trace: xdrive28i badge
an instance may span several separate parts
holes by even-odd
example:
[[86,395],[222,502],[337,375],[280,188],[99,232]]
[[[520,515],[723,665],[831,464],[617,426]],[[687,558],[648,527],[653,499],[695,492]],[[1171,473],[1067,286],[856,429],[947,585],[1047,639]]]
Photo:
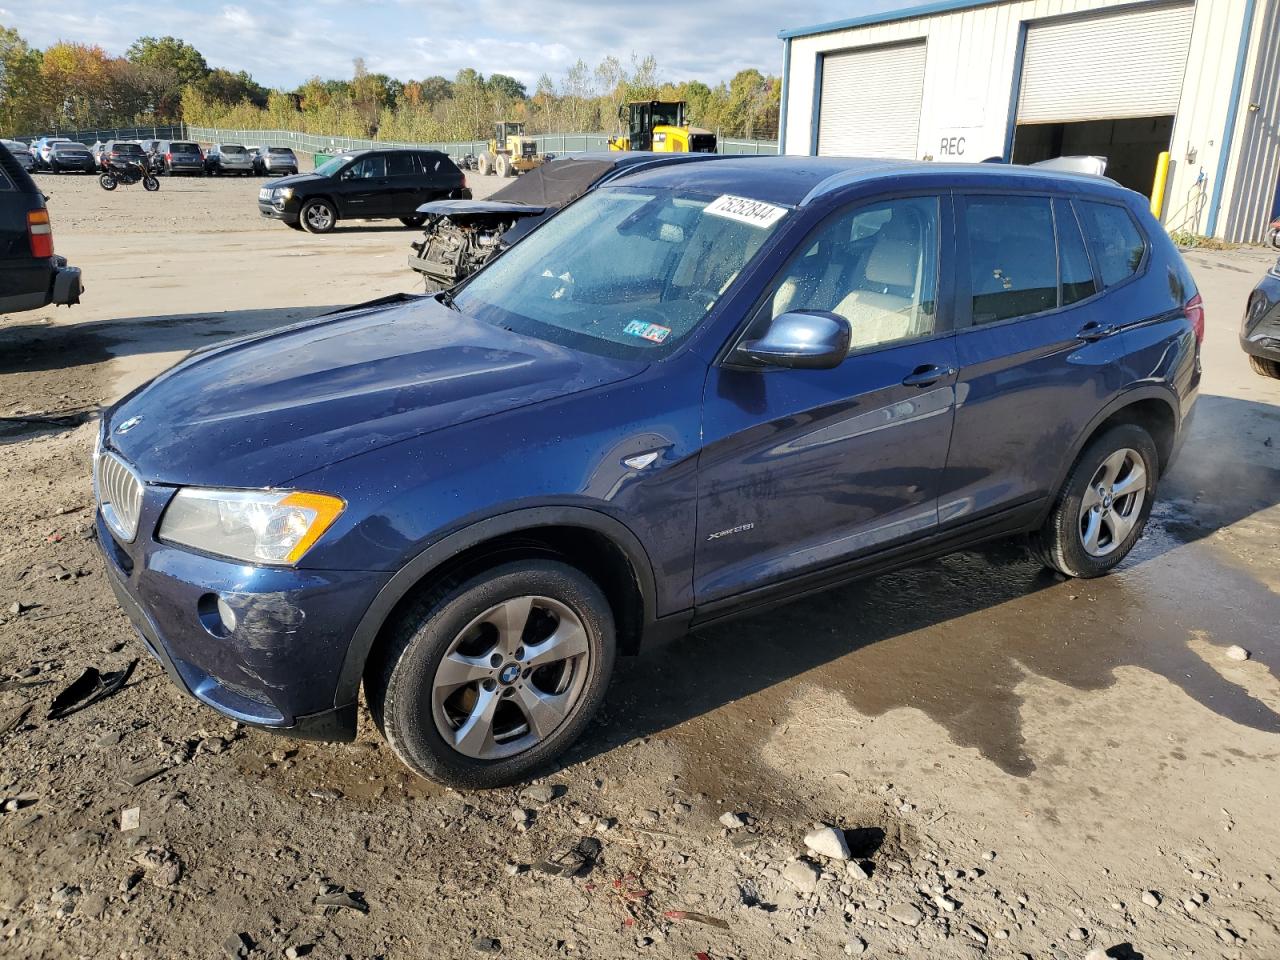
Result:
[[142,416],[133,416],[124,421],[117,426],[115,430],[116,434],[121,435],[126,434],[141,422],[143,418]]

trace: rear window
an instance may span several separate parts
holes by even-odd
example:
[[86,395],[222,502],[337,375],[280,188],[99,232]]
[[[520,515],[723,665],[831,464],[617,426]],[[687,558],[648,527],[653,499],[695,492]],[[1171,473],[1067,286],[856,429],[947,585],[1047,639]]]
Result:
[[181,143],[175,142],[170,145],[170,152],[197,152],[197,145],[193,143]]
[[224,145],[219,148],[222,153],[231,155],[244,154],[246,151],[243,146],[235,145]]
[[1130,213],[1120,205],[1091,201],[1076,201],[1085,235],[1099,268],[1104,288],[1110,288],[1136,274],[1141,267],[1145,255],[1146,243]]
[[143,152],[141,146],[135,143],[122,143],[114,145],[113,149],[115,152],[123,154],[140,154]]
[[1058,306],[1058,272],[1054,225],[1051,202],[1048,197],[993,196],[989,197],[969,197],[966,202],[966,229],[969,251],[973,322],[978,325],[1042,312]]
[[283,155],[292,156],[292,150],[288,148],[269,148],[269,153],[276,155]]

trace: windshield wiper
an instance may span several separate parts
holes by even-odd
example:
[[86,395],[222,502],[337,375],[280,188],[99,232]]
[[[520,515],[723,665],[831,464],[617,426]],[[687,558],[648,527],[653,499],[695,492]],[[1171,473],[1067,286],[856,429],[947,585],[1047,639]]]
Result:
[[438,301],[457,312],[462,312],[460,308],[457,306],[454,298],[450,291],[446,289],[439,292],[437,299]]

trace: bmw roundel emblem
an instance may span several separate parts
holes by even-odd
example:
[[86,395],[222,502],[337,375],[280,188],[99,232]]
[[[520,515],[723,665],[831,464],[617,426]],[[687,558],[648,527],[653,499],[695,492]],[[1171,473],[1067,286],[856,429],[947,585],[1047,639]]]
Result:
[[518,678],[520,674],[520,668],[518,664],[510,663],[499,673],[499,681],[505,685],[509,685],[515,682]]
[[115,431],[119,435],[123,435],[130,431],[142,421],[142,416],[133,416],[119,424]]

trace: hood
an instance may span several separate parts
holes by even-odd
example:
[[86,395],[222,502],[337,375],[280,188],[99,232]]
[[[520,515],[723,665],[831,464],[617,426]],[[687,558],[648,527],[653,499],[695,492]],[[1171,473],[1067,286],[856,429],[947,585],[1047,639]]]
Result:
[[438,200],[422,204],[417,208],[417,212],[430,215],[447,216],[455,220],[461,217],[476,215],[503,214],[517,217],[538,215],[546,211],[546,207],[519,203],[484,200]]
[[281,187],[295,187],[306,184],[315,183],[328,182],[329,178],[313,173],[299,173],[271,180],[269,184],[272,188]]
[[411,301],[329,315],[272,332],[219,345],[194,354],[121,402],[107,417],[107,443],[133,463],[145,480],[164,483],[241,487],[275,486],[337,461],[442,428],[624,379],[640,371],[644,365],[607,359],[526,337],[470,318],[426,297]]

